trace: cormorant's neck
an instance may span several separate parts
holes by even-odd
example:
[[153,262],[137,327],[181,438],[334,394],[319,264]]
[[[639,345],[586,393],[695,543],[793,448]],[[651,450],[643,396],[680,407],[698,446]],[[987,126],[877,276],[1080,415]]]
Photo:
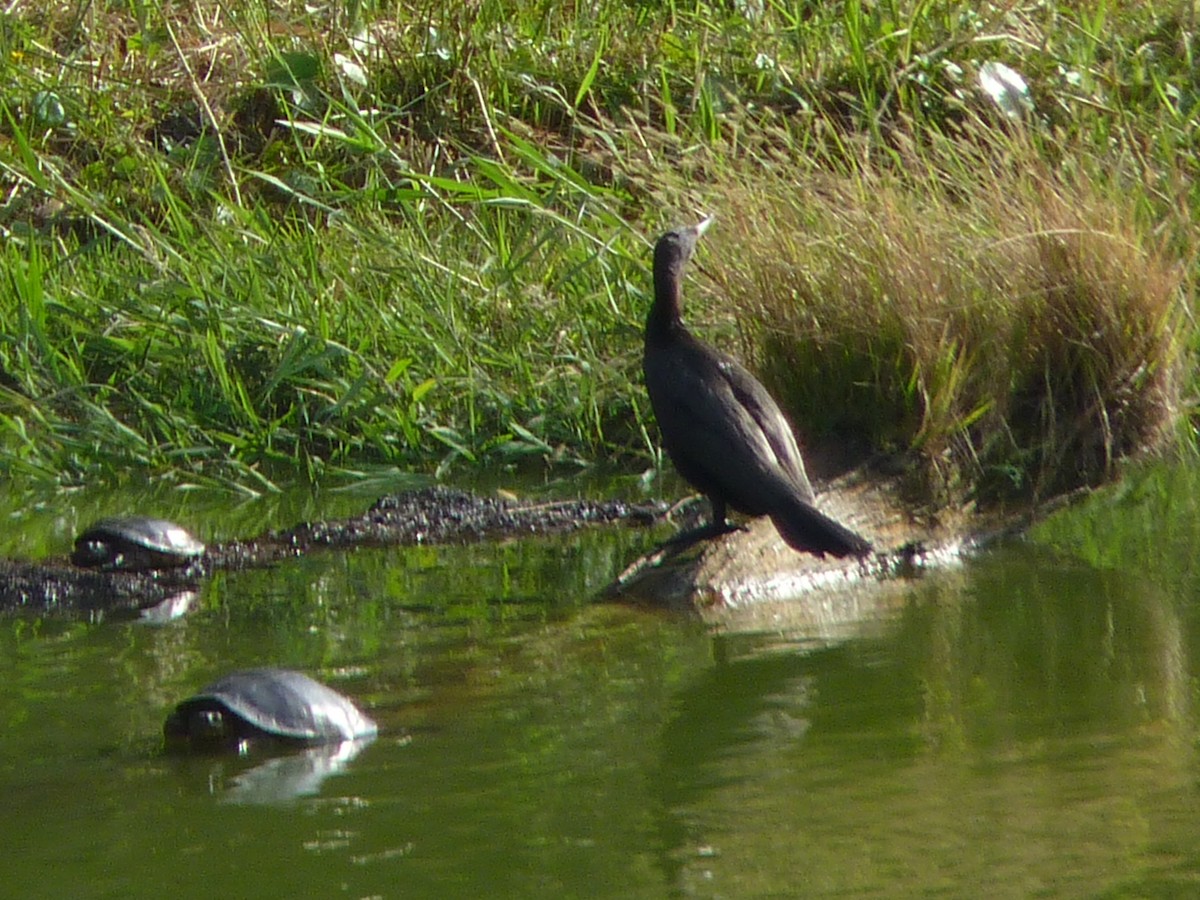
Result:
[[654,275],[655,295],[647,320],[646,329],[646,340],[652,342],[667,341],[671,336],[685,331],[681,317],[681,297],[682,265],[672,260],[666,265],[655,267]]

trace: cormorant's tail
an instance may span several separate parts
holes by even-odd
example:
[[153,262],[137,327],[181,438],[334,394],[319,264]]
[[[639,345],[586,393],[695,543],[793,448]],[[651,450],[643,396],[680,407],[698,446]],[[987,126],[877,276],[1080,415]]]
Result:
[[854,556],[861,557],[870,554],[874,548],[868,541],[853,531],[827,516],[810,504],[797,498],[790,498],[784,507],[773,511],[769,514],[783,540],[793,549],[822,556],[828,553],[838,557]]

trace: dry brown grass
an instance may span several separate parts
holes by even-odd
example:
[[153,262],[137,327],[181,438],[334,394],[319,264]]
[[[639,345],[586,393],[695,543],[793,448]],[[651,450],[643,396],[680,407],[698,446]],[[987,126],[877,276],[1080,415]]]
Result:
[[944,498],[971,488],[979,497],[1048,493],[1103,480],[1121,458],[1163,445],[1178,419],[1192,327],[1184,266],[1151,231],[1117,183],[1053,172],[1013,139],[976,135],[977,141],[914,155],[905,173],[866,166],[851,176],[777,168],[773,179],[731,177],[720,189],[718,227],[703,265],[735,307],[751,357],[812,440],[837,439],[845,445],[913,452],[923,486]]

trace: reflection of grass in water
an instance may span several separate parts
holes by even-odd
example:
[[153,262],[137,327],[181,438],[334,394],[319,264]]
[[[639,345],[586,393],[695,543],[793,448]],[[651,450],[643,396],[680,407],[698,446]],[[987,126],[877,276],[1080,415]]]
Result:
[[[1107,475],[1112,458],[1151,443],[1175,406],[1179,356],[1189,337],[1175,313],[1175,259],[1190,260],[1191,199],[1180,161],[1191,156],[1189,21],[1164,5],[980,9],[923,3],[534,5],[500,2],[415,10],[285,4],[232,14],[214,2],[175,7],[96,2],[82,18],[73,4],[49,4],[7,22],[2,123],[8,142],[0,272],[0,460],[13,475],[73,485],[140,469],[185,482],[270,492],[275,480],[355,472],[363,459],[428,470],[467,463],[646,457],[653,445],[637,366],[647,287],[645,236],[701,207],[725,220],[721,259],[700,258],[726,288],[744,327],[754,355],[818,438],[853,430],[874,449],[916,450],[926,484],[1050,489]],[[1036,112],[1021,126],[1006,122],[974,86],[977,69],[995,59],[1014,66],[1030,84]]]
[[254,537],[267,531],[290,528],[299,523],[351,517],[365,512],[380,496],[425,485],[430,479],[393,468],[371,470],[364,467],[342,490],[331,478],[318,488],[279,473],[280,489],[266,492],[231,492],[223,487],[205,487],[183,492],[171,482],[134,476],[115,484],[99,481],[79,490],[64,492],[55,484],[23,481],[0,484],[0,517],[8,524],[0,533],[0,557],[34,559],[67,554],[76,535],[102,516],[140,514],[161,517],[182,524],[207,543]]
[[1184,587],[1195,583],[1195,548],[1200,540],[1200,513],[1196,499],[1200,494],[1200,473],[1194,465],[1159,465],[1140,467],[1119,484],[1101,490],[1051,516],[1033,529],[1030,535],[1037,541],[1066,551],[1094,565],[1137,573],[1163,585]]
[[[705,896],[903,896],[936,893],[1017,896],[1102,892],[1124,884],[1194,878],[1193,715],[1181,624],[1162,595],[1136,578],[1065,561],[1025,544],[999,549],[947,579],[937,574],[913,587],[913,603],[885,637],[803,655],[741,659],[708,672],[677,700],[680,719],[669,726],[663,787],[671,813],[665,833],[674,844],[672,875]],[[1154,869],[1181,851],[1187,859],[1174,873]]]
[[[1162,693],[1190,687],[1187,646],[1173,669],[1159,668],[1180,631],[1142,578],[1070,565],[1016,542],[944,578],[940,572],[911,584],[912,600],[892,629],[812,653],[758,636],[708,636],[702,626],[644,610],[563,604],[572,583],[548,583],[541,601],[523,595],[523,578],[542,564],[548,573],[587,567],[586,559],[561,566],[562,546],[535,541],[490,559],[488,547],[348,554],[220,579],[220,602],[167,629],[144,629],[111,622],[47,628],[6,629],[0,656],[18,662],[3,702],[8,724],[8,818],[24,830],[13,872],[31,885],[57,853],[57,884],[90,884],[114,866],[124,883],[166,883],[184,867],[221,896],[261,881],[267,893],[297,868],[297,849],[316,835],[352,836],[349,852],[326,845],[303,873],[304,891],[353,884],[359,896],[385,893],[401,870],[406,888],[436,896],[449,882],[484,896],[576,896],[660,896],[684,883],[700,896],[1100,893],[1125,887],[1138,896],[1195,876],[1194,727],[1186,716],[1174,728],[1162,710]],[[187,794],[148,748],[170,706],[219,670],[269,662],[293,664],[351,695],[386,728],[383,736],[302,815],[241,819]],[[391,867],[361,860],[410,843],[415,851]]]

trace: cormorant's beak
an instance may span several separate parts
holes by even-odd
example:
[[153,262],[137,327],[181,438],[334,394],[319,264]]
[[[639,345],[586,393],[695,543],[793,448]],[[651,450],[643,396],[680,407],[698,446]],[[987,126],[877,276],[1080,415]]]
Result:
[[709,215],[702,220],[698,224],[694,226],[697,238],[703,235],[704,233],[715,219],[715,215]]

